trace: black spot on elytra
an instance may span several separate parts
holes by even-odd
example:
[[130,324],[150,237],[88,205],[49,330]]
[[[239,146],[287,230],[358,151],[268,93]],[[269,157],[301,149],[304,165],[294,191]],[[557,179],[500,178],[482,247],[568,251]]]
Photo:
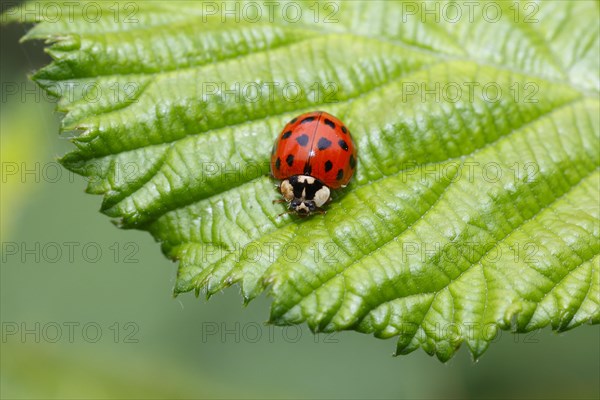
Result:
[[344,134],[347,134],[348,132],[346,127],[342,125],[341,128],[341,129]]
[[275,163],[276,170],[277,168],[279,171],[281,164],[281,159],[278,157]]
[[328,126],[333,129],[335,129],[335,123],[332,121],[328,119],[324,119],[324,123]]
[[299,144],[304,147],[305,146],[308,144],[308,139],[309,141],[308,135],[304,134],[301,134],[303,135],[297,137],[296,140],[298,143]]
[[344,173],[343,169],[339,169],[337,173],[336,178],[337,180],[341,180],[343,177]]
[[302,124],[310,122],[314,121],[316,117],[312,116],[311,117],[307,117],[302,120],[301,123]]
[[325,138],[326,137],[321,137],[318,142],[317,146],[319,150],[324,150],[330,147],[332,143],[332,142]]
[[290,154],[286,157],[286,161],[287,165],[291,167],[294,161],[294,156],[291,154]]
[[354,169],[356,165],[356,158],[355,160],[353,153],[350,157],[349,162],[351,169]]
[[349,151],[347,150],[349,149],[347,143],[342,139],[341,138],[338,142],[339,146],[345,151]]
[[325,172],[329,172],[333,167],[333,165],[331,161],[329,160],[327,161],[326,161],[324,165],[325,167]]
[[284,133],[283,133],[281,137],[282,139],[286,139],[290,137],[292,135],[292,131],[288,131]]
[[311,165],[308,164],[310,163],[306,163],[303,171],[304,175],[311,175],[312,169]]
[[292,124],[296,122],[297,120],[297,118],[293,118],[289,123],[290,124]]

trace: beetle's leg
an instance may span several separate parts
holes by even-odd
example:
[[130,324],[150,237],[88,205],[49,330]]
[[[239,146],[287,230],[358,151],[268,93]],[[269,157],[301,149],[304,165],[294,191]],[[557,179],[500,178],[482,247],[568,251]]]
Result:
[[296,212],[293,210],[289,210],[287,211],[286,211],[278,215],[278,217],[280,217],[287,214],[292,214]]

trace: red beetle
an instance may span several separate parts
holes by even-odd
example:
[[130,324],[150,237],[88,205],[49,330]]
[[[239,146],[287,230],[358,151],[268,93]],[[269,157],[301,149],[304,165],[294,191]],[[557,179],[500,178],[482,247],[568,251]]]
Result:
[[346,186],[352,177],[356,167],[356,150],[349,130],[339,119],[328,113],[321,111],[316,111],[303,114],[291,120],[284,128],[276,140],[271,157],[271,173],[277,179],[281,180],[280,189],[283,196],[282,202],[289,202],[290,212],[295,212],[302,217],[318,211],[330,198],[330,189],[335,189]]

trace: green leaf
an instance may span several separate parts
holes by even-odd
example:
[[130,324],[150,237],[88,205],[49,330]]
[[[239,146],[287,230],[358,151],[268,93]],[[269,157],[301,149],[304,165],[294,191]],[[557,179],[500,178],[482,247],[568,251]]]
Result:
[[[246,3],[237,3],[238,18],[224,12],[222,3],[174,2],[119,3],[117,16],[113,2],[101,3],[105,17],[94,24],[79,5],[71,12],[41,18],[11,10],[4,15],[10,20],[38,21],[24,39],[45,39],[54,62],[35,73],[34,80],[60,98],[59,110],[65,113],[62,131],[73,131],[76,149],[61,160],[66,167],[90,178],[88,192],[103,195],[102,212],[116,219],[121,227],[147,230],[160,242],[166,256],[179,262],[175,293],[205,290],[209,296],[232,284],[239,284],[246,303],[267,289],[273,300],[270,321],[277,324],[307,324],[316,331],[355,330],[384,338],[398,337],[397,354],[406,354],[420,347],[445,362],[464,341],[477,359],[500,330],[528,331],[548,326],[560,331],[600,321],[599,254],[599,77],[598,2],[480,3],[470,11],[459,3],[431,3],[439,10],[431,16],[420,3],[372,2],[281,3],[273,9],[262,8],[257,21]],[[301,219],[285,214],[269,174],[269,154],[275,136],[291,117],[317,108],[339,116],[352,131],[360,156],[355,178],[347,188],[335,194],[326,214]],[[460,18],[450,7],[461,9]]]

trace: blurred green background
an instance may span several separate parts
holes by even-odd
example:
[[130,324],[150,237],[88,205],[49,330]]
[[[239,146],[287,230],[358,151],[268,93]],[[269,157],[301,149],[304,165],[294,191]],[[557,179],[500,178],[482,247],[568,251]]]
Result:
[[26,32],[27,26],[2,26],[1,60],[2,88],[1,129],[2,182],[1,205],[2,264],[1,269],[1,398],[479,398],[600,398],[600,326],[585,326],[560,335],[547,330],[526,335],[501,334],[478,363],[473,363],[464,345],[457,356],[445,365],[420,350],[407,356],[392,358],[395,342],[353,333],[313,336],[305,326],[284,328],[263,325],[268,316],[269,299],[262,297],[244,308],[236,289],[228,290],[207,302],[190,295],[172,298],[176,265],[164,258],[148,232],[118,230],[99,211],[101,197],[84,194],[85,180],[59,168],[54,159],[69,150],[69,141],[57,135],[59,115],[53,111],[56,104],[26,79],[26,75],[47,62],[42,42],[19,45],[17,40]]

